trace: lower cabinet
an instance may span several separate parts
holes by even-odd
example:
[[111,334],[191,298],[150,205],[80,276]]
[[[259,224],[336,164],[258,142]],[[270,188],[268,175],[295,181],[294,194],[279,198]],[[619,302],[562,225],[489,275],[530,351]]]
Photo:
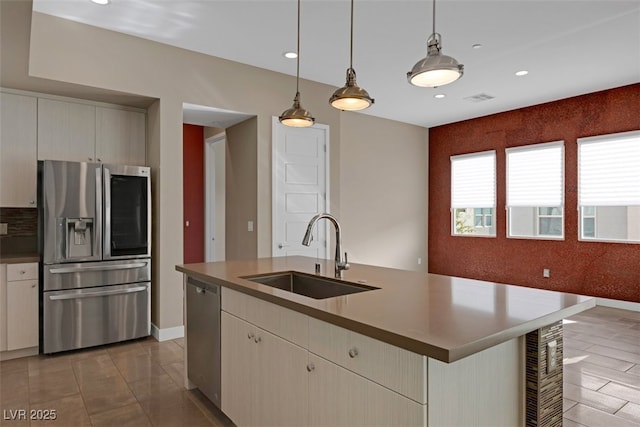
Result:
[[309,425],[315,427],[336,426],[352,427],[359,426],[425,426],[427,422],[427,406],[418,403],[363,377],[318,356],[310,352],[309,361],[311,371],[309,375]]
[[38,263],[33,263],[2,265],[0,272],[2,279],[0,283],[0,351],[11,351],[37,347],[39,343],[38,306]]
[[[379,348],[350,338],[350,346],[342,339],[332,340],[346,330],[321,322],[311,329],[312,319],[291,310],[261,301],[247,295],[223,288],[222,293],[221,334],[221,410],[238,426],[319,426],[427,426],[427,405],[403,395],[404,391],[412,388],[403,383],[397,387],[386,379],[389,374],[383,375],[374,371],[392,371],[391,378],[404,377],[396,371],[410,372],[405,377],[419,377],[409,382],[419,381],[425,390],[426,372],[425,360],[420,356],[415,363],[404,363],[385,347]],[[306,342],[306,334],[290,334],[294,318],[297,326],[303,325],[313,331]],[[290,320],[256,325],[267,311],[272,319]],[[384,355],[374,369],[372,356],[380,352]],[[294,343],[282,337],[290,337],[303,337]],[[308,350],[323,348],[322,356]],[[353,354],[354,344],[361,352],[357,355]],[[331,340],[336,348],[332,350],[325,347],[331,345]],[[344,353],[344,358],[331,356]],[[372,374],[365,376],[358,370]]]
[[237,426],[303,426],[307,424],[308,402],[307,394],[308,390],[308,354],[307,350],[228,313],[223,311],[221,315],[221,359],[222,363],[221,382],[221,409]]

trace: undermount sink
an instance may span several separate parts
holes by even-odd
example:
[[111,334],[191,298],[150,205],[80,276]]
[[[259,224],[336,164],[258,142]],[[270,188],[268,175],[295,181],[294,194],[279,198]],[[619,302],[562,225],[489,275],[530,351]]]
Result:
[[337,280],[295,272],[284,272],[282,273],[276,273],[243,277],[244,279],[294,293],[317,299],[323,299],[356,293],[372,290],[379,289],[379,288],[359,284],[349,283]]

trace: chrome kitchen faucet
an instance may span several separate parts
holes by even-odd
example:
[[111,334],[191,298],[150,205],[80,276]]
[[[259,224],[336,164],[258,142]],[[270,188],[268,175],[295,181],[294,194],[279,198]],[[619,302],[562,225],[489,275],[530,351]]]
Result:
[[346,251],[344,254],[344,262],[342,259],[341,228],[336,218],[330,214],[326,213],[322,213],[314,216],[310,221],[303,239],[302,244],[308,247],[313,239],[312,231],[315,225],[319,220],[324,218],[330,221],[334,225],[336,232],[335,264],[335,278],[342,278],[342,270],[348,270],[349,266]]

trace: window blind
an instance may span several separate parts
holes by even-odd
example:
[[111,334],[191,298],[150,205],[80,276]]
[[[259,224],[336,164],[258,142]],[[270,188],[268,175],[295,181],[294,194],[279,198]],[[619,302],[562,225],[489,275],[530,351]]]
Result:
[[507,207],[558,207],[563,205],[564,167],[564,142],[555,142],[531,145],[523,147],[510,148],[506,150],[507,162]]
[[451,156],[451,208],[484,208],[495,207],[496,178],[495,165],[495,150],[490,151],[456,156]]
[[578,139],[578,200],[579,206],[640,206],[640,131],[635,131],[603,136]]

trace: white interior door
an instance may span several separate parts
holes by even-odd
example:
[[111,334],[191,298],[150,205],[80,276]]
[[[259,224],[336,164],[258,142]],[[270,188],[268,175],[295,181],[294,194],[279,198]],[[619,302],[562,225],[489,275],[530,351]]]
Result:
[[225,259],[225,241],[226,237],[225,228],[225,212],[226,208],[225,197],[225,148],[226,134],[222,132],[211,137],[205,140],[205,260],[207,262],[220,261]]
[[273,181],[272,202],[272,256],[302,255],[327,259],[329,252],[327,241],[327,222],[322,220],[314,231],[314,239],[308,248],[301,243],[310,219],[318,213],[329,212],[328,200],[329,164],[329,126],[317,124],[310,128],[293,128],[282,125],[276,116],[272,121],[272,161]]

